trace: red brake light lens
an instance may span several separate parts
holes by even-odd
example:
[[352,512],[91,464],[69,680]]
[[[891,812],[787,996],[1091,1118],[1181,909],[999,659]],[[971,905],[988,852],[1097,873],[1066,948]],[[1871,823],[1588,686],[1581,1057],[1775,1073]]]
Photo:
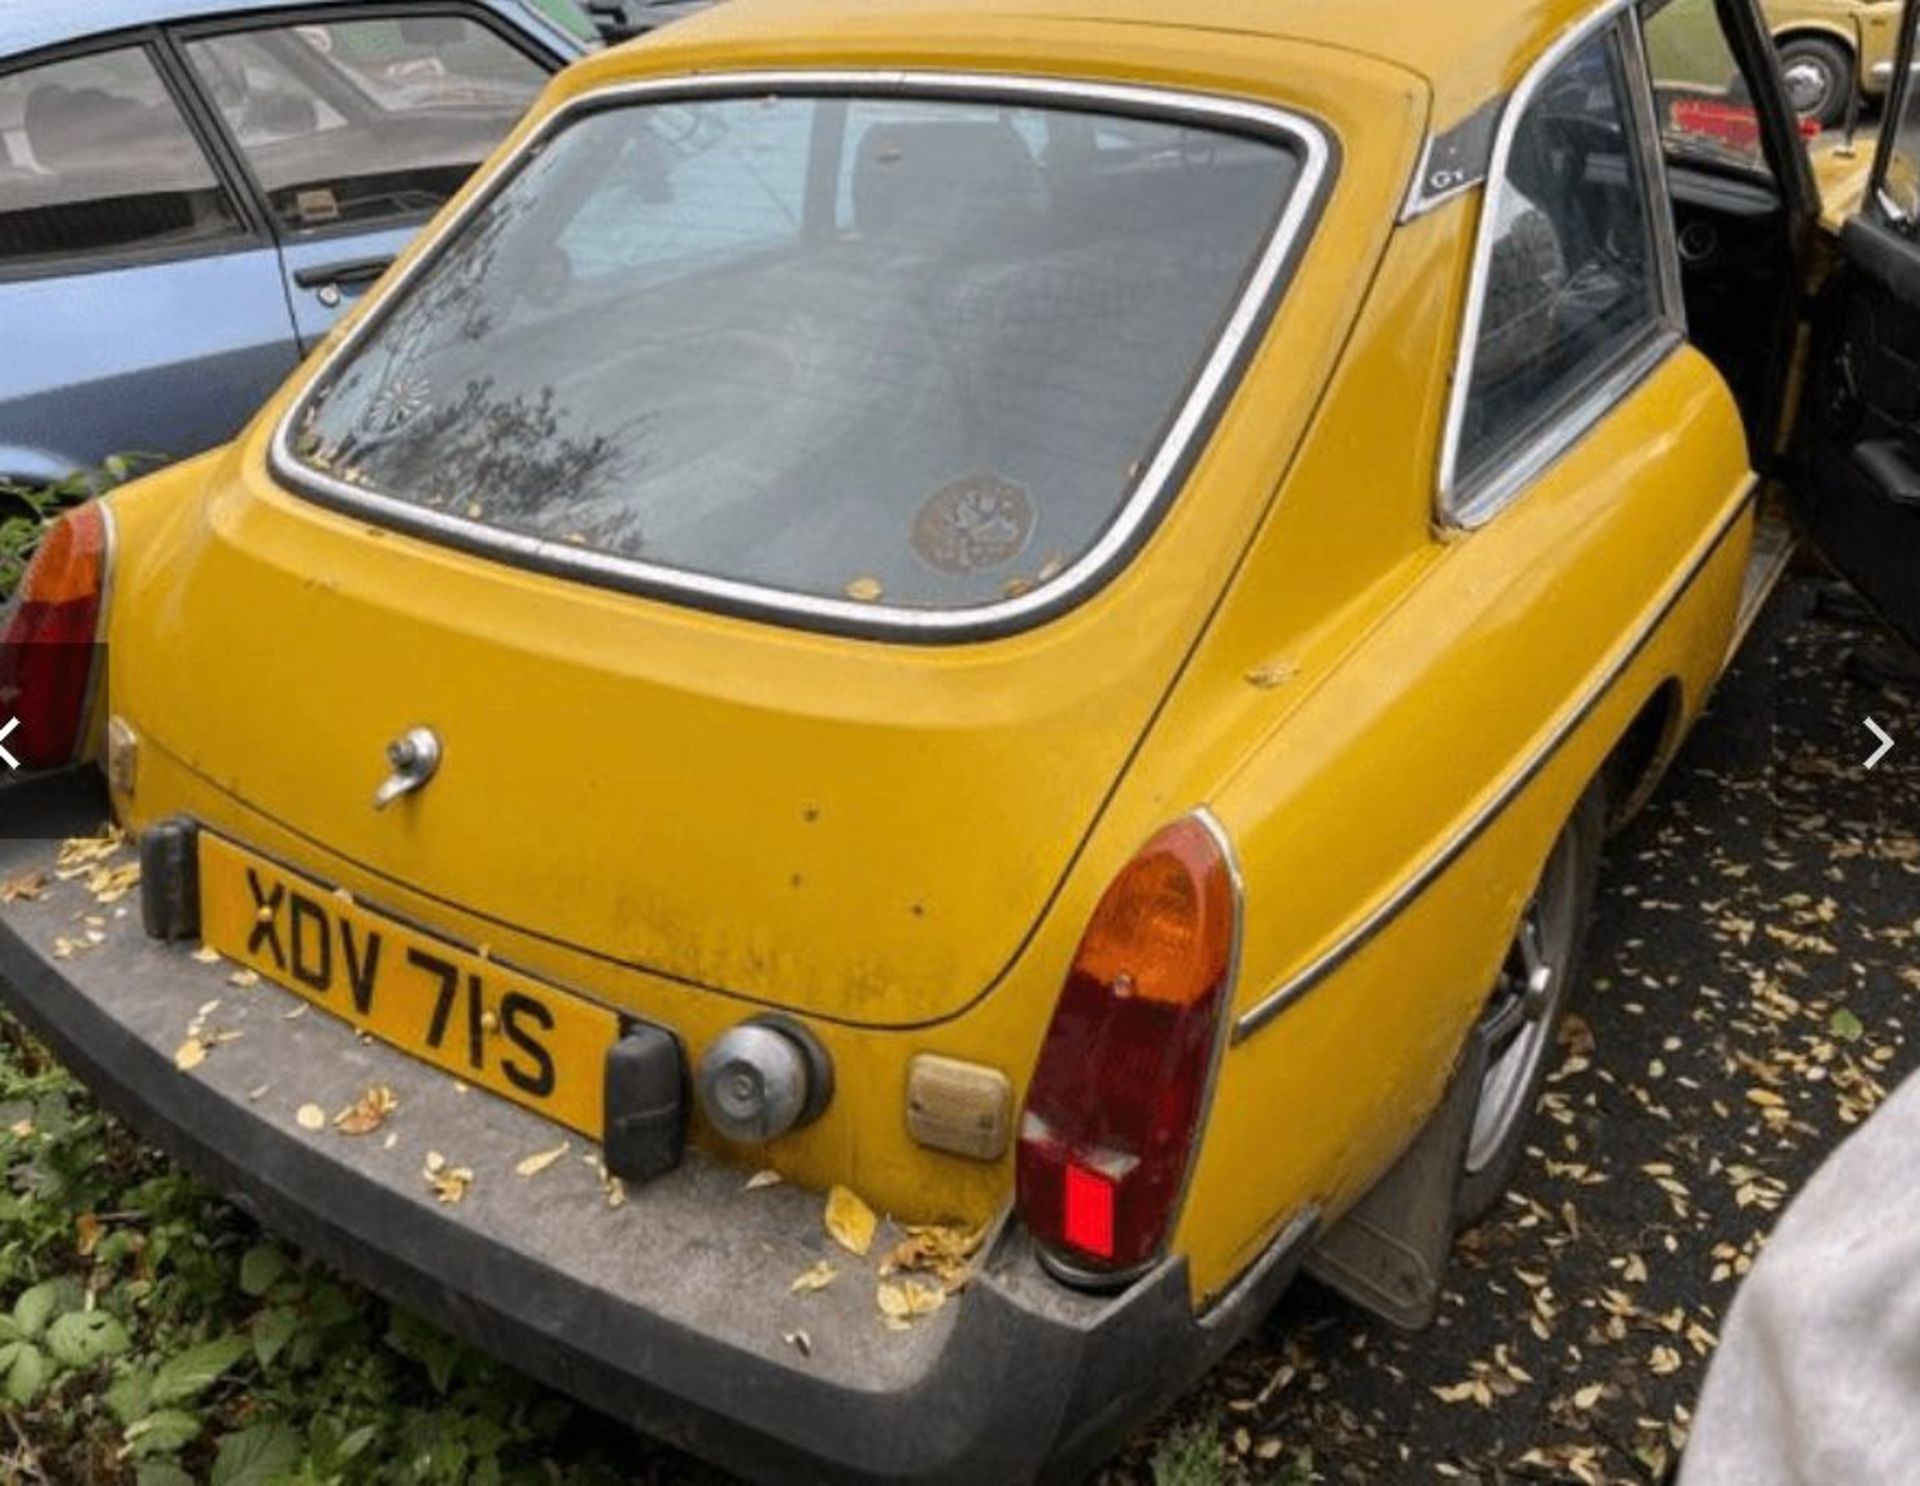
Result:
[[1027,1095],[1017,1155],[1018,1206],[1023,1220],[1044,1247],[1079,1270],[1118,1273],[1139,1267],[1161,1250],[1176,1212],[1205,1101],[1230,977],[1239,907],[1231,869],[1220,841],[1200,819],[1191,816],[1160,832],[1118,874],[1094,913],[1070,968]]
[[20,582],[0,643],[0,723],[17,716],[21,724],[8,745],[25,767],[49,767],[73,762],[80,753],[94,673],[97,641],[108,566],[109,533],[104,507],[91,502],[66,514],[49,529]]

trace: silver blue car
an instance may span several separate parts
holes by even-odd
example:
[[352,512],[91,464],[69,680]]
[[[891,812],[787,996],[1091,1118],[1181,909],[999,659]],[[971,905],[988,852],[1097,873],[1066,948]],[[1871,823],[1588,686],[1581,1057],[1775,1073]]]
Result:
[[544,0],[0,0],[0,479],[37,484],[124,451],[180,458],[228,439],[516,121],[551,74],[590,44]]

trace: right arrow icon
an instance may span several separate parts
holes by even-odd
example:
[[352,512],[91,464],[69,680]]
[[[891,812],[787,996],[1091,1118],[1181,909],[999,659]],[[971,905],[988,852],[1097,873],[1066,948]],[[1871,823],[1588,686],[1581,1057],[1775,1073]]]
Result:
[[1864,719],[1866,728],[1879,740],[1879,745],[1873,753],[1865,762],[1864,767],[1869,771],[1875,769],[1894,748],[1895,740],[1872,717]]

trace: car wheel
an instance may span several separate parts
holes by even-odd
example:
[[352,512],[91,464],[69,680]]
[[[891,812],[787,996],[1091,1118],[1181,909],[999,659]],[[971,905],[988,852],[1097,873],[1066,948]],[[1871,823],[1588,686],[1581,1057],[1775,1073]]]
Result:
[[1554,846],[1538,886],[1519,923],[1498,980],[1469,1046],[1480,1083],[1456,1186],[1455,1211],[1462,1224],[1482,1217],[1505,1192],[1519,1163],[1539,1090],[1553,1061],[1558,1031],[1570,1003],[1594,898],[1605,815],[1603,790],[1592,786]]
[[1816,119],[1823,129],[1837,128],[1844,121],[1855,89],[1853,58],[1846,48],[1834,41],[1818,38],[1800,38],[1785,43],[1780,49],[1780,61],[1790,100],[1802,117]]

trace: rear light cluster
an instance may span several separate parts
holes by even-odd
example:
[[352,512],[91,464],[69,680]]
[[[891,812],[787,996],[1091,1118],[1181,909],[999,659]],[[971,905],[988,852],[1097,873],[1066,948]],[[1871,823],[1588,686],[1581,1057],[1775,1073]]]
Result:
[[1092,1277],[1125,1275],[1153,1259],[1164,1246],[1179,1205],[1210,1086],[1233,967],[1241,904],[1226,848],[1208,821],[1192,815],[1161,831],[1124,867],[1101,899],[1074,957],[1028,1091],[1017,1153],[1018,1206],[1022,1219],[1050,1257]]
[[21,724],[9,747],[25,767],[48,767],[73,762],[81,753],[95,678],[97,644],[109,565],[110,530],[105,508],[95,501],[67,513],[49,529],[27,569],[6,616],[4,635],[0,635],[0,723],[17,716]]

